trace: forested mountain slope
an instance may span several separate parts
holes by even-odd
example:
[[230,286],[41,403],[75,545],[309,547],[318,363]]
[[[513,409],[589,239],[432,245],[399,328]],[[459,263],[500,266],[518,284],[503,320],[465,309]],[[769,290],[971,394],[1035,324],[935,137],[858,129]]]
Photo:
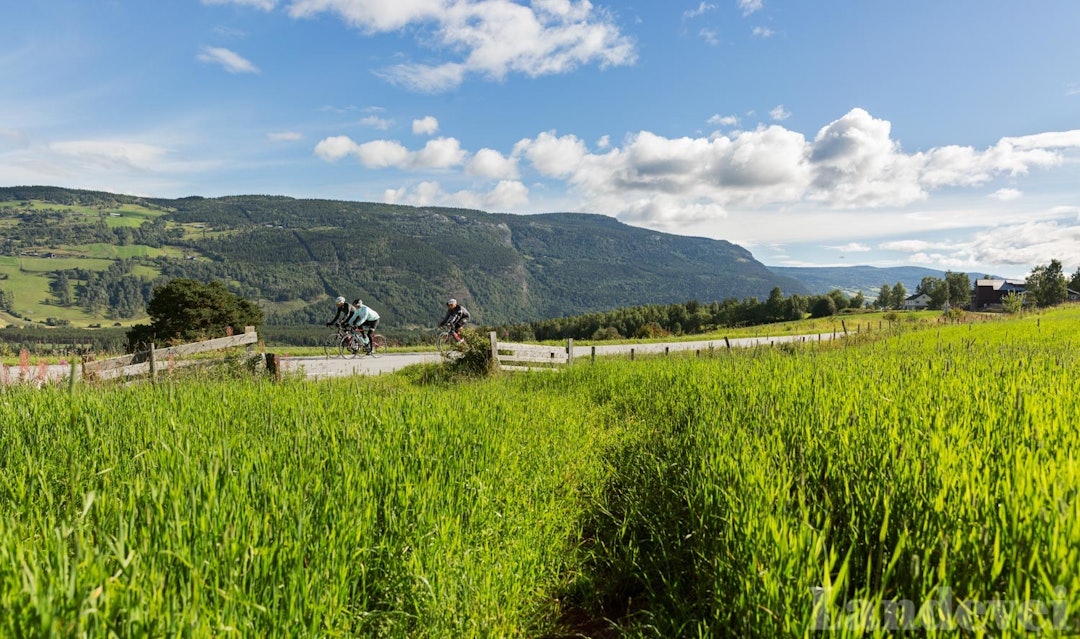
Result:
[[[39,322],[44,312],[82,324],[97,318],[131,318],[154,284],[173,277],[223,280],[238,294],[260,302],[272,324],[307,324],[331,316],[330,296],[361,297],[396,325],[431,325],[449,296],[458,297],[483,322],[498,323],[582,313],[630,305],[765,296],[777,285],[787,294],[806,291],[798,281],[771,272],[743,248],[724,241],[678,236],[625,225],[607,216],[563,213],[522,216],[458,209],[252,195],[211,198],[143,198],[52,187],[0,187],[0,288],[15,291],[8,309],[18,317]],[[118,307],[120,287],[129,292]]]

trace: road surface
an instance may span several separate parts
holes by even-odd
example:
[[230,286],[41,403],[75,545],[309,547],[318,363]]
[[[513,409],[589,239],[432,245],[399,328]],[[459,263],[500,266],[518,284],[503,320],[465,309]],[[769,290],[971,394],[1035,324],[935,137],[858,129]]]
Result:
[[[281,356],[282,371],[287,374],[302,370],[307,379],[320,379],[356,375],[376,375],[392,372],[413,364],[441,361],[437,352],[401,352],[383,354],[378,357],[338,358],[329,359],[323,356]],[[574,358],[581,358],[593,356],[628,355],[632,352],[637,355],[693,350],[726,349],[729,343],[732,348],[742,348],[791,342],[823,341],[843,336],[833,333],[816,335],[798,335],[740,338],[681,342],[574,346]],[[71,369],[70,365],[31,365],[25,371],[13,364],[0,371],[0,384],[22,381],[39,382],[45,379],[55,381],[67,379]],[[81,376],[81,367],[76,366],[76,377]]]

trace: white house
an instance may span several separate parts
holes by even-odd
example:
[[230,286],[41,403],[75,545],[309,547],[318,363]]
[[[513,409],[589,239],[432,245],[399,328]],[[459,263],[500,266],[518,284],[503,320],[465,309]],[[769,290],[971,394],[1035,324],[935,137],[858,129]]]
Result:
[[903,310],[923,310],[929,307],[931,299],[929,295],[925,293],[919,293],[910,296],[905,299],[902,306]]

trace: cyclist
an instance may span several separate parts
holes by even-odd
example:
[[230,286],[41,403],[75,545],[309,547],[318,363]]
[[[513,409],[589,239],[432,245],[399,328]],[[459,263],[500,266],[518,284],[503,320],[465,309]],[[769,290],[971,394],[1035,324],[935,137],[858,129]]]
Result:
[[446,314],[438,326],[448,326],[451,330],[454,337],[458,343],[463,341],[459,331],[467,323],[471,317],[469,311],[459,304],[456,299],[451,298],[447,303],[447,310]]
[[347,303],[346,299],[342,296],[338,296],[335,300],[337,310],[333,319],[325,324],[327,327],[331,326],[340,321],[341,325],[348,330],[355,332],[359,325],[361,316],[359,310],[356,306]]
[[367,336],[366,350],[370,354],[373,348],[373,334],[379,322],[380,318],[379,314],[369,307],[364,305],[361,299],[359,298],[353,301],[353,305],[357,312],[356,328]]

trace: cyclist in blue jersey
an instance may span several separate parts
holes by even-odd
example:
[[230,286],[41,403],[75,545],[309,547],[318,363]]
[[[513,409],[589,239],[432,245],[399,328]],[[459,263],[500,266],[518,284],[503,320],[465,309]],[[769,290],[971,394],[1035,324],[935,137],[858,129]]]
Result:
[[373,344],[372,337],[380,319],[379,314],[369,307],[363,304],[361,299],[358,298],[352,302],[357,314],[356,326],[359,331],[363,332],[367,339],[366,346],[367,353],[371,353]]

